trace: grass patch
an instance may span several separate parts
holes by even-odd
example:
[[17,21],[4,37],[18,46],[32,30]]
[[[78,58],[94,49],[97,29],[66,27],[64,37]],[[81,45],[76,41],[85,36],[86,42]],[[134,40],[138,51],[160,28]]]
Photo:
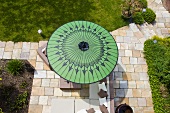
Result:
[[152,96],[154,105],[154,109],[155,113],[170,113],[170,38],[160,38],[156,36],[154,36],[153,39],[148,39],[150,40],[145,41],[144,46],[144,53],[145,57],[148,67],[148,72],[150,84],[152,91]]
[[[0,34],[0,39],[1,41],[5,41],[12,40],[16,42],[19,41],[32,41],[47,40],[56,29],[60,26],[68,22],[78,20],[85,20],[97,23],[105,28],[110,31],[111,31],[128,24],[121,18],[121,12],[120,8],[121,0],[106,0],[108,1],[102,0],[69,0],[71,1],[65,0],[56,0],[58,1],[52,0],[27,0],[23,2],[23,0],[5,0],[0,2],[0,29],[1,27]],[[37,33],[38,29],[42,29],[44,36],[44,37],[41,36]]]

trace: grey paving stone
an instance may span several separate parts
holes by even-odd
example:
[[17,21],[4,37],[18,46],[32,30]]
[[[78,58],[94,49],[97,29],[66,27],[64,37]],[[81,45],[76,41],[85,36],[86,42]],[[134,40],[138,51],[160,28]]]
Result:
[[60,78],[60,77],[56,72],[55,74],[55,78]]
[[11,59],[12,57],[12,52],[4,52],[3,55],[3,59]]
[[115,80],[123,80],[122,73],[123,72],[115,72],[114,75]]
[[137,58],[131,57],[130,58],[130,64],[137,64]]
[[136,88],[136,82],[134,81],[128,81],[128,88]]
[[29,109],[28,113],[42,113],[43,106],[41,105],[29,105]]
[[131,42],[131,37],[127,36],[124,37],[124,42],[127,43]]
[[116,97],[125,97],[125,94],[124,89],[116,89]]
[[0,59],[4,58],[3,57],[4,52],[4,48],[0,48]]
[[125,97],[133,97],[132,89],[124,89],[125,91]]
[[30,96],[30,104],[38,104],[39,102],[39,96]]
[[124,42],[124,37],[122,36],[116,36],[116,42]]
[[20,59],[21,53],[21,49],[13,49],[12,58],[13,59]]
[[120,49],[128,49],[128,44],[126,43],[120,43]]
[[138,64],[146,64],[146,60],[143,58],[138,58]]
[[49,96],[49,95],[53,96],[54,94],[54,88],[47,88],[49,87],[45,88],[45,96]]
[[5,46],[6,42],[4,42],[0,41],[0,48],[5,48]]
[[39,41],[39,47],[40,47],[47,43],[47,41]]
[[128,88],[128,82],[126,81],[119,81],[120,83],[120,88]]
[[120,88],[120,84],[118,80],[114,80],[113,83],[113,87],[116,88]]
[[141,80],[149,80],[149,77],[147,73],[139,73],[140,79]]
[[51,106],[48,106],[44,105],[43,108],[42,113],[51,113]]
[[119,56],[125,56],[125,50],[119,50]]
[[136,44],[135,47],[136,50],[143,50],[144,46],[143,44]]
[[38,43],[32,42],[31,41],[30,49],[37,50],[38,48]]
[[128,37],[129,36],[131,36],[129,37],[134,36],[133,31],[129,30],[130,31],[126,31]]
[[22,48],[22,52],[24,52],[28,53],[30,50],[30,42],[23,42]]
[[132,50],[125,50],[125,56],[132,56]]
[[144,98],[138,98],[138,106],[142,106],[140,107],[145,106],[146,106],[146,99]]
[[29,52],[21,52],[20,58],[23,59],[29,59]]
[[59,88],[54,88],[54,96],[62,96],[62,92],[63,93],[61,89]]
[[47,71],[47,78],[54,78],[55,73],[52,71]]
[[14,42],[13,42],[10,41],[6,43],[5,50],[7,52],[12,52],[14,47]]
[[21,49],[22,47],[22,43],[24,42],[16,42],[18,43],[14,43],[14,49]]
[[129,26],[133,32],[135,32],[139,31],[139,30],[136,25],[137,24],[132,23],[130,24],[129,25]]
[[36,62],[36,67],[34,67],[38,70],[43,70],[43,62]]
[[41,87],[41,80],[43,79],[39,79],[35,78],[33,80],[33,86],[39,87],[40,85]]
[[51,79],[50,82],[50,87],[53,87],[58,88],[59,86],[59,79]]
[[34,71],[34,78],[46,78],[47,74],[46,76],[46,71],[44,70],[36,70],[38,71]]
[[37,51],[35,50],[30,50],[29,60],[30,59],[36,59],[37,55]]
[[48,97],[49,96],[39,96],[39,105],[47,105]]
[[117,44],[118,49],[122,49],[120,47],[120,43],[117,43]]
[[50,85],[50,79],[42,79],[41,87],[42,86],[49,87]]

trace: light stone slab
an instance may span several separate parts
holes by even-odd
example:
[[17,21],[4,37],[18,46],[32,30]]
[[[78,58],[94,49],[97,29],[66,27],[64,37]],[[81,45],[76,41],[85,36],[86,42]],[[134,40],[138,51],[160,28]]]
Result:
[[88,99],[75,99],[75,113],[77,113],[79,110],[84,109],[88,110],[90,107],[90,100]]
[[[52,99],[51,113],[56,113],[57,110],[57,113],[68,113],[69,110],[69,113],[75,113],[74,110],[74,106],[76,103],[75,104],[74,99]],[[79,103],[78,105],[80,105]]]
[[37,53],[37,51],[35,50],[30,50],[29,59],[36,59]]
[[49,96],[40,96],[39,99],[39,105],[47,105],[48,97]]
[[54,96],[62,96],[62,92],[63,93],[61,89],[59,88],[54,88]]
[[30,104],[38,104],[39,100],[39,96],[30,96]]
[[41,86],[45,87],[49,87],[50,85],[50,79],[42,79],[42,81]]
[[11,59],[12,57],[12,52],[4,52],[3,57],[3,59]]
[[42,113],[51,113],[51,106],[48,106],[44,105],[43,108]]
[[13,49],[12,58],[13,59],[20,59],[21,51],[21,49]]
[[128,82],[126,81],[119,81],[120,83],[120,88],[128,88]]
[[47,74],[46,76],[46,71],[44,70],[36,70],[38,71],[34,71],[34,78],[46,78]]
[[3,57],[4,52],[4,48],[0,48],[0,59],[4,58]]
[[23,42],[22,48],[22,52],[29,52],[30,50],[30,42]]

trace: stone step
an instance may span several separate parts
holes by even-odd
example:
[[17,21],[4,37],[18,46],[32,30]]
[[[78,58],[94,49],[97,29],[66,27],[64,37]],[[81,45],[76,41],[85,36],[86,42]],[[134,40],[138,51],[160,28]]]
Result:
[[154,26],[151,24],[145,23],[141,25],[137,25],[137,26],[139,29],[143,34],[145,39],[148,39],[157,34],[155,33],[154,29]]

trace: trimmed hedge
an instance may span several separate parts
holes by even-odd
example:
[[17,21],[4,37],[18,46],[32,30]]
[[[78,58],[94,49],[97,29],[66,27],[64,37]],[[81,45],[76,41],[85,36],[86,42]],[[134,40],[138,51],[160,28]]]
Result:
[[[170,113],[170,75],[170,38],[160,38],[157,36],[152,37],[154,38],[145,41],[144,46],[144,56],[146,60],[148,67],[148,72],[150,84],[152,91],[152,96],[154,105],[154,109],[155,113]],[[165,89],[167,89],[167,91],[163,90],[162,86],[165,86],[164,90]],[[162,90],[164,91],[161,91]]]
[[143,17],[146,22],[151,23],[155,21],[156,17],[156,15],[152,9],[148,8],[146,8],[146,12],[144,12],[142,13]]
[[143,24],[145,21],[143,17],[141,12],[137,12],[132,16],[134,23],[139,24]]

